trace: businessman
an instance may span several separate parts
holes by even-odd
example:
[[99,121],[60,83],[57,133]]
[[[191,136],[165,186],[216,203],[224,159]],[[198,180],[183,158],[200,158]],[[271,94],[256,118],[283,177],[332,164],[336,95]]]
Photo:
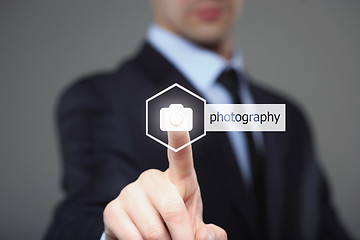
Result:
[[[65,91],[59,101],[58,112],[59,135],[64,162],[63,167],[63,186],[67,197],[57,208],[53,221],[46,235],[46,239],[172,239],[176,240],[237,239],[349,239],[334,210],[325,178],[319,167],[309,127],[304,116],[297,106],[287,98],[256,84],[246,73],[240,53],[236,51],[232,36],[233,24],[243,5],[242,0],[151,0],[154,22],[149,29],[145,42],[137,54],[114,71],[93,75],[76,82]],[[176,82],[214,103],[275,103],[286,104],[286,132],[274,132],[252,133],[248,132],[208,133],[206,137],[176,153],[163,147],[145,136],[145,100]],[[176,147],[189,141],[189,132],[168,132],[169,145]]]

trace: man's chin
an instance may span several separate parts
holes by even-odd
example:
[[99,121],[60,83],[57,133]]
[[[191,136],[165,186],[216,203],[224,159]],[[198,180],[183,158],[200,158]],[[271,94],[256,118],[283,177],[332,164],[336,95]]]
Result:
[[210,47],[216,45],[217,45],[222,42],[226,33],[224,30],[215,29],[207,28],[204,28],[200,29],[195,29],[190,33],[188,34],[192,36],[187,36],[187,38],[191,40],[191,41],[203,46]]

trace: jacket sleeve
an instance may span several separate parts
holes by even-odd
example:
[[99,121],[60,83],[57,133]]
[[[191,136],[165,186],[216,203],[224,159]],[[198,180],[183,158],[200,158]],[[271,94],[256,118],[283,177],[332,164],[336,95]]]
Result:
[[57,117],[58,131],[63,161],[62,176],[62,186],[65,193],[64,199],[56,209],[53,220],[46,234],[45,239],[57,240],[62,239],[66,240],[77,239],[100,239],[104,229],[103,222],[103,210],[107,204],[116,197],[124,186],[136,179],[137,172],[128,156],[117,147],[120,143],[116,134],[116,116],[110,105],[98,90],[90,78],[78,82],[66,90],[59,100],[57,111]]
[[340,220],[339,216],[338,216],[331,200],[330,191],[327,183],[324,177],[324,174],[321,174],[320,179],[320,185],[321,187],[320,192],[321,196],[320,197],[321,200],[320,205],[321,207],[320,211],[321,215],[320,222],[320,235],[319,239],[324,240],[347,240],[352,239],[343,225]]

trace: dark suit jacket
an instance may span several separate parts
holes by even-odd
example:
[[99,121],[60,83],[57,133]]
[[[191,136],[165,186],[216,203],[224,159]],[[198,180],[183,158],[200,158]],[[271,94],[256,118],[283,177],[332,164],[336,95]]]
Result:
[[[53,221],[46,235],[45,239],[99,239],[104,229],[102,215],[105,206],[118,195],[122,188],[137,178],[144,170],[152,168],[166,170],[168,163],[165,148],[145,135],[145,100],[176,82],[201,96],[181,73],[148,44],[144,44],[138,55],[113,72],[94,75],[77,82],[67,89],[60,98],[57,115],[63,163],[63,187],[67,195],[56,210]],[[335,214],[324,177],[318,165],[309,128],[304,116],[290,100],[251,82],[251,91],[257,103],[286,103],[286,132],[265,132],[264,136],[266,151],[265,178],[268,239],[348,239]],[[235,158],[225,133],[211,132],[202,139],[193,144],[194,162],[201,190],[204,207],[204,222],[217,224],[226,230],[230,239],[258,239],[253,208],[253,202],[246,192]]]

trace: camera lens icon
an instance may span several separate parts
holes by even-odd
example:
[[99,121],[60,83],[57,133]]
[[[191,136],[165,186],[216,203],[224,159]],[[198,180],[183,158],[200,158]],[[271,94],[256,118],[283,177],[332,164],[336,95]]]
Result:
[[181,104],[172,104],[167,108],[162,108],[160,111],[160,129],[163,131],[191,131],[193,127],[193,110],[190,108],[186,108]]

